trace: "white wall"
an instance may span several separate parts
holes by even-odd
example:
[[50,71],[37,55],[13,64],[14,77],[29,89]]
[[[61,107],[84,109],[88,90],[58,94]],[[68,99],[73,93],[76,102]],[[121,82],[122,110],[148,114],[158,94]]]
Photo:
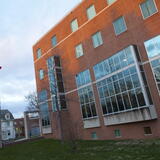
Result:
[[7,121],[2,121],[2,139],[5,140],[14,139],[15,137],[15,135],[14,122],[11,120]]

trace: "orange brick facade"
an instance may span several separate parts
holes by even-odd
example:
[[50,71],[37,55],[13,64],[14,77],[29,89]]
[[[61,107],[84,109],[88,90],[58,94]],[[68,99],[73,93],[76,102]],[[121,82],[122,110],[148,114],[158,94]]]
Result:
[[[47,74],[47,65],[46,60],[50,57],[56,55],[60,56],[62,69],[63,79],[65,90],[67,109],[61,111],[63,134],[64,137],[68,137],[75,134],[77,138],[84,139],[91,139],[91,134],[96,133],[98,139],[115,139],[114,131],[118,129],[120,130],[122,139],[130,139],[151,138],[160,137],[160,101],[159,94],[151,67],[148,61],[148,57],[145,49],[144,42],[160,34],[160,0],[155,0],[155,1],[158,12],[144,20],[140,9],[140,4],[145,0],[118,0],[110,5],[107,4],[107,0],[84,0],[62,20],[39,40],[33,47],[33,51],[37,88],[37,93],[45,89],[48,91],[48,99],[50,99],[49,86],[49,80]],[[136,45],[138,49],[150,92],[155,109],[158,117],[152,120],[112,125],[108,126],[104,124],[103,114],[97,89],[95,82],[92,85],[94,93],[97,114],[100,124],[98,127],[84,128],[82,116],[75,78],[77,74],[87,69],[90,71],[92,83],[96,81],[93,70],[93,66],[130,45]],[[45,135],[49,137],[59,138],[59,132],[57,122],[57,112],[52,112],[52,106],[51,101],[48,101],[49,109],[49,113],[51,121],[51,133]],[[121,16],[124,16],[127,28],[127,30],[121,34],[116,36],[113,27],[113,21]],[[96,48],[93,47],[92,39],[92,35],[98,31],[100,31],[103,39],[103,44]],[[97,14],[93,19],[89,20],[87,19],[86,10],[93,3]],[[83,47],[84,55],[76,59],[75,48],[77,44],[82,43]],[[71,33],[70,22],[77,17],[79,27],[77,31]],[[144,135],[144,127],[150,127],[153,133],[149,135]],[[57,45],[54,47],[52,46],[51,39],[55,34],[57,38]],[[44,69],[44,77],[41,81],[39,78],[39,70]],[[41,48],[42,55],[38,60],[37,56],[37,49]]]

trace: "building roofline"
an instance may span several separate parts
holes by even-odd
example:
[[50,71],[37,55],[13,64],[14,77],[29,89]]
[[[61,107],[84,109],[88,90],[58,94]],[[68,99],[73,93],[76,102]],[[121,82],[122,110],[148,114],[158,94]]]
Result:
[[[113,2],[111,5],[108,5],[96,14],[96,16],[82,24],[77,30],[77,31],[73,32],[72,32],[60,41],[57,43],[56,48],[58,45],[59,45],[69,37],[73,34],[79,30],[81,29],[87,24],[102,13],[111,6],[115,3],[118,1]],[[35,60],[34,59],[34,63],[36,63],[38,61],[47,54],[53,49],[56,47],[51,47],[52,48],[50,48],[39,58]],[[47,33],[41,38],[41,39],[45,36],[46,36]],[[33,46],[34,47],[36,44]]]
[[37,40],[33,46],[33,47],[43,39],[46,35],[52,31],[52,29],[59,25],[68,15],[69,17],[69,13],[70,14],[75,10],[83,3],[84,3],[84,0],[83,0],[76,5],[69,11],[62,17],[64,18],[62,18],[52,27],[41,37]]

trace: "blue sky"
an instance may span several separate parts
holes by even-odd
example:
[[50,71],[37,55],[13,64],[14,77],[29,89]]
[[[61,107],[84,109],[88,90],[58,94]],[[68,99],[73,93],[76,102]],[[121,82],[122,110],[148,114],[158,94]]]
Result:
[[4,68],[0,72],[0,97],[2,104],[2,109],[9,109],[13,113],[15,117],[21,117],[26,106],[27,105],[25,101],[24,96],[31,92],[35,90],[35,81],[33,61],[32,54],[32,47],[40,37],[44,34],[59,21],[73,8],[82,0],[19,0],[0,0],[0,65]]

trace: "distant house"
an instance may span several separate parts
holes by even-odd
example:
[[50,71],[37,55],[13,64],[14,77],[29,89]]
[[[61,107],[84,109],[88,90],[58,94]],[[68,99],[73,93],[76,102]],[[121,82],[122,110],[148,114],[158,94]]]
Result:
[[1,110],[0,115],[1,124],[2,136],[2,140],[5,140],[14,139],[15,137],[14,120],[14,118],[12,114],[9,110]]
[[39,119],[39,115],[36,113],[30,113],[33,111],[29,112],[26,111],[24,115],[25,131],[26,131],[25,135],[26,133],[26,138],[36,137],[41,135],[40,126],[39,121],[40,123]]
[[24,124],[24,118],[17,118],[19,119],[14,119],[14,120],[15,134],[16,138],[20,138],[25,137],[25,133]]

